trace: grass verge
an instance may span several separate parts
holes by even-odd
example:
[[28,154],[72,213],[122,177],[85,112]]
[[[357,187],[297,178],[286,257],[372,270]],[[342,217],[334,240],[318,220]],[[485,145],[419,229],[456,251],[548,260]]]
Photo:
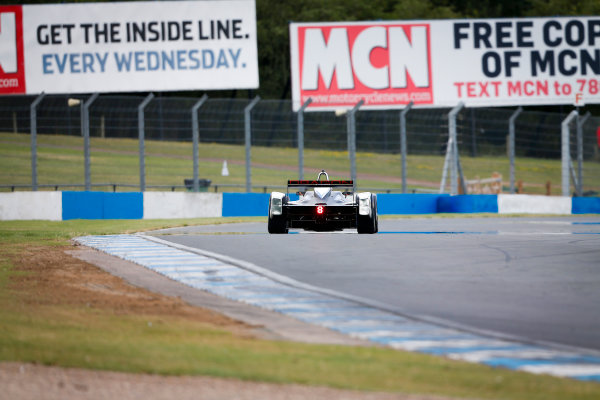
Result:
[[466,398],[504,399],[597,399],[600,395],[600,384],[539,376],[388,349],[304,344],[261,340],[247,335],[232,322],[220,320],[213,315],[209,318],[185,305],[136,288],[129,288],[117,279],[65,255],[63,251],[72,247],[68,239],[77,235],[120,233],[192,224],[258,220],[253,218],[170,221],[73,221],[53,222],[31,221],[0,221],[0,360],[33,362],[50,365],[130,372],[172,375],[204,375],[270,382],[307,384],[359,390],[430,394]]

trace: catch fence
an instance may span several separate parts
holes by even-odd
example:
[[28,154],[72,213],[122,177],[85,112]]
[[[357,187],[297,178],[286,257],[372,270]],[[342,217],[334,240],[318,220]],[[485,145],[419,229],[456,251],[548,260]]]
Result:
[[[327,157],[351,150],[354,141],[359,158],[354,172],[349,161],[341,172],[349,176],[357,173],[359,185],[361,181],[375,182],[377,191],[453,191],[454,175],[440,188],[444,174],[443,167],[451,134],[450,109],[434,109],[412,108],[404,113],[406,141],[404,164],[399,162],[403,154],[401,135],[401,110],[358,110],[351,115],[333,112],[304,112],[300,147],[298,117],[288,100],[259,100],[252,104],[252,99],[207,99],[198,106],[199,98],[102,95],[97,97],[45,95],[34,108],[35,96],[12,96],[0,98],[0,132],[11,134],[47,135],[86,136],[86,121],[91,138],[126,138],[149,141],[190,142],[194,140],[194,105],[196,109],[199,149],[208,144],[229,145],[268,149],[300,149],[300,154],[294,156],[295,169],[285,169],[285,175],[294,178],[302,174],[296,168],[329,164]],[[524,110],[515,117],[516,108],[459,108],[456,114],[456,136],[457,154],[464,179],[468,181],[490,179],[491,171],[498,170],[502,176],[501,191],[517,191],[525,185],[544,193],[547,180],[556,188],[561,185],[564,170],[560,160],[564,161],[562,125],[572,109],[557,113]],[[568,124],[570,193],[588,195],[600,193],[600,155],[597,134],[600,117],[578,115]],[[139,148],[139,163],[130,167],[140,169],[139,182],[120,182],[117,175],[108,178],[111,182],[98,182],[88,176],[95,167],[89,155],[85,158],[87,176],[79,182],[45,182],[37,177],[37,159],[31,162],[31,177],[26,181],[5,176],[1,185],[2,190],[61,189],[116,190],[185,189],[180,174],[174,173],[172,181],[167,177],[153,179],[153,169],[146,171],[144,146]],[[279,169],[277,163],[261,160],[256,166],[246,152],[237,157],[245,162],[246,174],[237,180],[203,170],[202,163],[210,157],[190,153],[188,178],[211,178],[212,186],[226,190],[264,190],[281,182],[267,182],[268,174],[262,177],[261,168]],[[380,170],[364,161],[369,155],[384,156],[383,160],[396,160],[393,171]],[[514,119],[514,155],[510,150],[510,118]],[[36,158],[38,143],[31,147],[31,157]],[[87,153],[93,158],[96,150],[87,146]],[[578,143],[578,124],[582,135]],[[481,164],[496,164],[483,169]],[[541,171],[536,171],[538,159]]]

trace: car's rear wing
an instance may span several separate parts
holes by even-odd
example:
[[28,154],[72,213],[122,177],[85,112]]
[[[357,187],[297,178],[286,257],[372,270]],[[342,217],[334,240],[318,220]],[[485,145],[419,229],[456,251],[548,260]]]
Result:
[[315,187],[347,187],[354,187],[353,180],[288,180],[287,187],[308,187],[306,186]]

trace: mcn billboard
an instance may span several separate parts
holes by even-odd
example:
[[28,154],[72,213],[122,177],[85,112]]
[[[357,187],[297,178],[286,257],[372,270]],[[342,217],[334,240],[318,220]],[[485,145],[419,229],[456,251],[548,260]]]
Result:
[[406,21],[358,22],[336,23],[290,23],[290,37],[293,109],[297,110],[310,97],[313,102],[307,110],[328,110],[352,107],[361,99],[365,101],[365,108],[403,108],[411,101],[418,107],[452,107],[463,101],[469,107],[492,106],[600,103],[600,17],[567,17],[554,18]]
[[252,89],[258,87],[255,0],[225,0],[221,1],[183,1],[65,4],[0,6],[0,94],[68,93],[232,89]]

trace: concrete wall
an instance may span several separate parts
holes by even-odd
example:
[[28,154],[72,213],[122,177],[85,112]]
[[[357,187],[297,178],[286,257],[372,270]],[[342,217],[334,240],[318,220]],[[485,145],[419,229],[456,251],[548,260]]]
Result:
[[503,214],[525,213],[528,214],[571,214],[572,208],[572,199],[568,197],[559,197],[535,195],[508,195],[500,194],[498,197],[498,213]]
[[[20,220],[119,219],[161,219],[245,216],[266,216],[268,211],[269,194],[253,193],[203,193],[181,192],[125,192],[121,193],[103,192],[15,192],[11,193],[0,193],[0,220]],[[578,198],[525,195],[469,195],[451,196],[444,194],[378,194],[378,210],[381,215],[390,214],[478,213],[524,214],[577,214],[600,213],[600,198]]]
[[10,193],[0,193],[0,220],[62,220],[62,192],[12,192]]
[[186,218],[215,217],[222,217],[223,193],[204,193],[182,192],[144,192],[143,199],[143,219],[163,219]]

